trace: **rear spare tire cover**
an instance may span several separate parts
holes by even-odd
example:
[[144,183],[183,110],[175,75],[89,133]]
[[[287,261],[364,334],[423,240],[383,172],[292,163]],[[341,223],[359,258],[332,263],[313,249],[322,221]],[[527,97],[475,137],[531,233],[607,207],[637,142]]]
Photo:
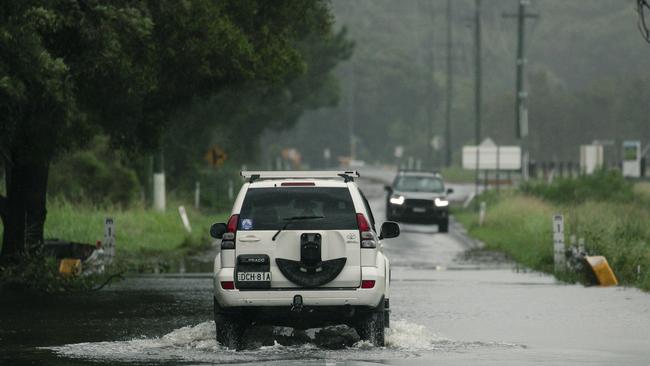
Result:
[[280,258],[276,258],[276,263],[284,276],[290,281],[302,287],[318,287],[330,282],[337,277],[344,267],[346,262],[346,258],[339,258],[320,262],[317,266],[309,267],[299,261]]

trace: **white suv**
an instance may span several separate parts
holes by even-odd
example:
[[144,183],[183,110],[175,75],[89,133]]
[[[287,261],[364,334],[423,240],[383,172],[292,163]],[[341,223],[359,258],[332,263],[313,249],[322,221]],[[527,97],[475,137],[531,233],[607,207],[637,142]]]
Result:
[[231,216],[227,223],[215,223],[210,231],[214,238],[221,239],[220,248],[214,263],[214,311],[218,343],[233,349],[241,349],[244,330],[254,324],[286,326],[303,329],[339,324],[346,324],[355,328],[360,337],[379,346],[384,346],[384,328],[389,326],[390,268],[388,259],[383,253],[381,239],[397,237],[400,230],[397,223],[385,221],[378,232],[367,200],[354,182],[357,172],[321,172],[317,171],[279,172],[241,172],[247,182],[242,187],[235,201]]

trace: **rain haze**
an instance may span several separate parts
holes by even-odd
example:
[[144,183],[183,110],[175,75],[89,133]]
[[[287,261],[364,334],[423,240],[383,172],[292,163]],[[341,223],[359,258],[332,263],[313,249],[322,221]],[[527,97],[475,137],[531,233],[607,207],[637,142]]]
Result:
[[0,12],[0,365],[197,365],[220,364],[285,365],[650,365],[650,147],[650,2],[646,0],[290,0],[278,3],[261,0],[133,0],[128,2],[4,0]]

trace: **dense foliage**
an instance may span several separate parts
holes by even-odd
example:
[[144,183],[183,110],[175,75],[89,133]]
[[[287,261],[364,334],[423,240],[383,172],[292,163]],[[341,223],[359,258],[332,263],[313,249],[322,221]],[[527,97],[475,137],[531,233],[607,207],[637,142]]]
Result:
[[[325,1],[298,0],[278,2],[226,0],[169,1],[151,0],[105,2],[97,0],[80,1],[10,0],[0,4],[0,146],[5,174],[6,195],[0,197],[0,214],[4,226],[2,258],[17,260],[28,250],[42,242],[46,210],[47,187],[52,159],[64,152],[74,151],[87,144],[98,134],[108,136],[110,145],[135,155],[160,147],[167,132],[175,133],[174,125],[185,125],[185,119],[176,117],[192,105],[237,92],[213,108],[233,107],[232,115],[247,114],[257,122],[252,129],[258,131],[269,125],[267,116],[274,116],[280,125],[296,119],[303,109],[331,103],[335,98],[321,91],[332,87],[331,68],[350,51],[346,41],[333,33],[329,4]],[[184,142],[188,146],[200,146],[194,138],[223,132],[215,128],[224,122],[233,125],[252,121],[240,118],[222,119],[216,114],[196,127]],[[78,167],[101,173],[101,164],[90,155],[81,154],[71,158]],[[237,103],[252,92],[253,106]],[[312,53],[311,44],[333,44],[316,49],[322,54]],[[260,107],[263,113],[251,114],[248,107]],[[101,180],[101,175],[86,174],[86,179]]]

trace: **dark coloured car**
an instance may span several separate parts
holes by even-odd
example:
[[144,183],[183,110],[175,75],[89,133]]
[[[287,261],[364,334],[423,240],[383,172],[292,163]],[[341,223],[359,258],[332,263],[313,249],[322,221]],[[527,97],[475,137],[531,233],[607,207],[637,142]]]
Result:
[[444,182],[440,174],[432,172],[416,172],[400,171],[391,186],[385,186],[388,193],[386,201],[386,212],[387,220],[404,222],[408,221],[417,222],[434,223],[438,225],[439,232],[448,232],[449,214],[449,202],[446,196],[454,191],[450,189],[445,189]]

